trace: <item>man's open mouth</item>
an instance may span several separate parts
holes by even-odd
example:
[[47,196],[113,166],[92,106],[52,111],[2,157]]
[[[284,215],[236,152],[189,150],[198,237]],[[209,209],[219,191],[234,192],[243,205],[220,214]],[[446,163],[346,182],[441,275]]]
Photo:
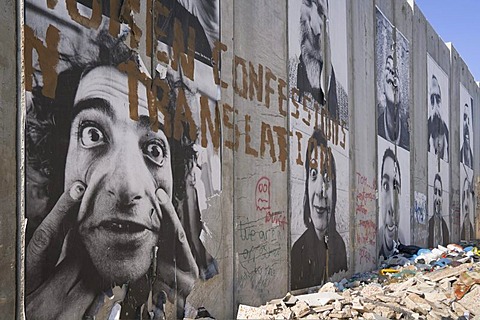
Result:
[[394,224],[390,225],[387,224],[386,227],[389,232],[394,232],[395,228],[395,225]]
[[108,221],[101,222],[100,227],[108,231],[121,234],[128,233],[140,233],[148,229],[147,227],[141,224],[132,221],[120,220],[108,220]]
[[327,207],[322,207],[314,205],[313,208],[314,206],[315,213],[319,214],[317,215],[322,215],[326,213],[327,213]]

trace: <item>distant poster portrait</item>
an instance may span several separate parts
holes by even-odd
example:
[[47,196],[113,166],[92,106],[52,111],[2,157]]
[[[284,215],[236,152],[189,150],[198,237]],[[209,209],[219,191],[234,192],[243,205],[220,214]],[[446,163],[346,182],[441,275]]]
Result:
[[450,119],[449,112],[449,83],[447,74],[440,68],[430,55],[427,55],[427,84],[428,92],[427,96],[428,116],[428,152],[432,152],[445,162],[449,162],[449,141],[450,143],[449,128]]
[[473,131],[473,115],[472,111],[474,107],[473,103],[473,99],[464,86],[460,84],[460,158],[461,166],[463,165],[473,170],[473,146],[474,142]]
[[449,185],[448,166],[444,165],[441,165],[441,170],[437,172],[429,169],[429,174],[428,193],[429,191],[428,208],[429,215],[428,224],[428,241],[427,243],[430,248],[436,247],[439,245],[447,245],[450,241],[450,218],[449,193]]
[[291,289],[298,289],[320,285],[333,277],[340,277],[348,270],[349,220],[349,186],[348,123],[347,74],[346,63],[347,59],[346,16],[346,1],[308,0],[289,1],[288,13],[289,23],[289,65],[290,105],[292,112],[289,119],[293,134],[290,139],[291,189],[291,237],[292,241],[291,260]]
[[[25,2],[26,132],[26,216],[28,220],[26,238],[25,306],[27,319],[74,319],[163,318],[167,300],[175,304],[177,318],[183,318],[186,302],[197,280],[207,280],[219,273],[216,260],[204,243],[209,240],[204,215],[208,198],[220,192],[220,149],[211,133],[202,143],[200,111],[215,115],[218,89],[213,79],[212,52],[214,42],[219,39],[219,1],[200,2],[168,0],[151,7],[150,1],[32,1]],[[145,21],[155,24],[142,26]]]
[[378,8],[376,8],[376,28],[375,51],[377,83],[376,82],[377,96],[377,127],[379,136],[396,145],[406,150],[410,150],[410,135],[409,124],[410,102],[409,92],[410,88],[409,59],[409,42],[388,20]]
[[461,229],[460,234],[460,238],[467,241],[475,239],[474,227],[475,225],[475,204],[473,170],[461,164],[460,173],[460,223]]
[[468,241],[474,239],[474,227],[475,223],[474,218],[475,207],[474,186],[474,176],[473,165],[474,161],[473,150],[474,139],[473,134],[473,110],[474,106],[473,99],[465,87],[460,83],[460,223],[461,229],[460,236],[462,240],[466,240]]
[[379,257],[385,259],[394,254],[396,246],[401,243],[406,244],[410,242],[410,161],[409,152],[401,148],[395,148],[391,142],[379,137],[378,140],[378,182],[379,196],[378,231]]

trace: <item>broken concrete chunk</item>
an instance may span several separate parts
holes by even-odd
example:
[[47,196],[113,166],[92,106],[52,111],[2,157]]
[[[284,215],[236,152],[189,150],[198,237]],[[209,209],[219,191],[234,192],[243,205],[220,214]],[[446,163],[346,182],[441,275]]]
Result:
[[343,300],[344,298],[340,295],[334,292],[318,292],[320,293],[309,294],[297,296],[297,300],[305,302],[309,305],[313,307],[316,306],[323,306],[327,304],[336,300]]
[[328,282],[322,286],[319,290],[318,292],[336,292],[336,288],[335,284],[331,282]]
[[341,310],[342,310],[342,303],[340,301],[336,300],[333,304],[334,305],[334,309],[338,311]]
[[380,316],[388,319],[392,319],[395,318],[395,312],[390,308],[382,306],[378,306],[374,311],[375,314],[382,315]]
[[393,296],[389,296],[381,294],[379,295],[377,295],[374,297],[380,301],[387,303],[394,303],[398,302],[398,298]]
[[327,305],[323,306],[318,306],[312,307],[312,310],[317,313],[322,313],[326,311],[330,311],[334,309],[333,305]]
[[367,320],[373,320],[375,319],[375,315],[372,313],[364,313],[363,316],[364,319]]
[[360,299],[357,298],[353,300],[352,309],[355,310],[360,311],[364,311],[365,309],[363,305],[360,300]]
[[444,293],[438,292],[425,292],[424,295],[425,300],[432,303],[445,303],[445,302],[447,299]]
[[475,315],[476,316],[480,314],[480,285],[474,285],[470,291],[466,294],[464,296],[461,300],[458,300],[458,304],[459,302],[466,310],[470,312],[471,315]]
[[289,293],[283,298],[283,302],[284,302],[286,306],[290,307],[294,305],[295,305],[298,300],[299,299],[290,293]]
[[300,301],[297,302],[294,306],[290,308],[294,313],[296,317],[300,318],[310,313],[310,307],[306,302],[299,299]]
[[329,314],[329,317],[335,319],[347,319],[352,315],[350,314],[346,315],[348,314],[345,312],[333,312]]
[[237,314],[237,319],[269,319],[269,318],[266,314],[265,310],[264,310],[260,308],[240,304],[239,307]]
[[372,283],[370,284],[369,284],[362,289],[361,292],[362,297],[366,297],[368,298],[376,296],[378,294],[384,294],[384,290],[380,284],[376,284]]
[[431,308],[430,304],[424,299],[417,295],[418,294],[411,293],[406,297],[405,302],[406,306],[413,311],[417,312],[423,315],[427,315]]
[[466,271],[467,269],[472,267],[472,263],[466,263],[456,267],[449,267],[435,271],[426,276],[429,280],[434,281],[439,281],[445,278],[455,276],[455,277],[460,275],[461,273]]

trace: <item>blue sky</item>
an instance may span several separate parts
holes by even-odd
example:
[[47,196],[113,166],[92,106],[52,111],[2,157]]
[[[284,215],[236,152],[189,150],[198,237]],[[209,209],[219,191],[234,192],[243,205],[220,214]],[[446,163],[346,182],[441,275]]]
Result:
[[427,19],[440,36],[446,42],[452,42],[454,46],[462,58],[466,63],[470,71],[473,75],[476,81],[480,81],[480,0],[414,0]]

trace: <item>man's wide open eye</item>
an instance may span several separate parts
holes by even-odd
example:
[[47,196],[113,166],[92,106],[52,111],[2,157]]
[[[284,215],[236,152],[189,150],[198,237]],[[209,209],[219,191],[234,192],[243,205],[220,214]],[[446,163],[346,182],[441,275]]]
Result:
[[165,159],[165,152],[164,147],[160,142],[156,140],[152,140],[145,143],[143,149],[143,153],[152,161],[156,164],[160,166],[163,166]]
[[382,186],[385,191],[389,191],[390,189],[390,187],[388,181],[383,181]]
[[101,130],[94,123],[86,122],[88,123],[83,123],[80,128],[80,132],[79,137],[80,135],[81,142],[84,147],[89,148],[97,146],[103,144],[105,141],[105,136]]

